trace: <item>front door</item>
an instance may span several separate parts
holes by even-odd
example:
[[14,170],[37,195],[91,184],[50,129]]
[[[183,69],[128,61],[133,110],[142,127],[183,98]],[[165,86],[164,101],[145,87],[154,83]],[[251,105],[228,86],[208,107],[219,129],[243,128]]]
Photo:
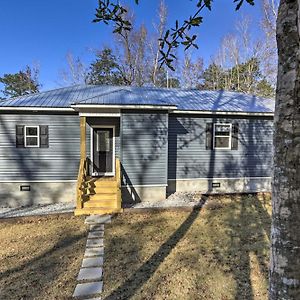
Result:
[[105,175],[110,176],[114,176],[115,167],[114,166],[115,161],[114,152],[114,132],[113,128],[101,128],[94,128],[93,131],[93,176],[101,176]]

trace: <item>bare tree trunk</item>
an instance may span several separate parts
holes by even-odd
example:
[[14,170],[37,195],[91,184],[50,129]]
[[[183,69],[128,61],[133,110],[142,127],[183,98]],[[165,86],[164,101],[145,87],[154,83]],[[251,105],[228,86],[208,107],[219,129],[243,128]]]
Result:
[[270,283],[269,296],[271,300],[284,299],[299,299],[300,295],[300,27],[300,14],[299,10],[300,4],[300,0],[281,0],[279,10],[277,24],[277,37],[279,60],[277,90],[275,116],[274,157],[273,198],[271,261],[270,268]]

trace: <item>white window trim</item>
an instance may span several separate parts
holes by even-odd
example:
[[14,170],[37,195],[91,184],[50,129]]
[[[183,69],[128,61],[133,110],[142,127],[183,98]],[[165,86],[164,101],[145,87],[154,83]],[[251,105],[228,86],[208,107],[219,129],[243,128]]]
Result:
[[[25,126],[24,127],[24,144],[25,148],[39,148],[40,146],[40,130],[39,126],[35,125],[27,125]],[[29,137],[36,137],[37,139],[37,145],[27,145],[27,138]],[[37,128],[37,135],[27,135],[26,133],[26,129],[28,128]]]
[[[220,150],[227,150],[231,149],[232,137],[232,124],[230,123],[213,123],[213,149]],[[217,135],[217,137],[225,137],[229,138],[229,143],[228,147],[215,147],[215,137],[216,139],[215,130],[216,126],[221,126],[219,125],[223,126],[225,125],[230,127],[229,136],[227,135]]]
[[98,172],[92,172],[92,176],[115,176],[115,172],[116,156],[115,157],[116,148],[115,150],[116,145],[115,136],[116,128],[115,130],[115,125],[92,125],[90,131],[91,141],[90,139],[91,152],[90,150],[91,156],[91,162],[93,167],[94,159],[93,143],[94,143],[93,137],[94,129],[101,128],[112,128],[113,130],[113,167],[112,165],[113,169],[112,172],[104,172],[106,173]]

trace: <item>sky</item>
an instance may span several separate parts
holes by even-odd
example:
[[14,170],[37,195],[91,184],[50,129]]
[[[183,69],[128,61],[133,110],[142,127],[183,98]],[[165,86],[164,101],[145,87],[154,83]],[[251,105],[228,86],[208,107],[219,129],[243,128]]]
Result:
[[[94,50],[111,44],[112,36],[112,28],[101,23],[92,23],[98,0],[53,0],[49,1],[43,0],[0,0],[0,26],[1,30],[0,51],[0,77],[7,73],[15,73],[29,65],[40,65],[40,81],[43,85],[41,90],[48,90],[58,87],[59,71],[64,67],[66,54],[71,51],[75,56],[79,56],[88,63],[93,57]],[[194,55],[203,57],[207,64],[216,51],[223,36],[233,31],[237,19],[245,15],[251,16],[253,23],[258,26],[261,13],[261,0],[257,0],[254,7],[245,3],[237,13],[233,0],[215,0],[212,11],[204,14],[204,23],[197,29],[199,50],[194,51]],[[160,0],[140,0],[140,5],[135,5],[134,0],[125,0],[121,3],[129,4],[135,12],[137,26],[143,22],[150,28],[155,20]],[[168,25],[172,26],[176,19],[183,20],[194,12],[196,0],[165,0],[168,10]],[[251,31],[259,31],[254,26]]]

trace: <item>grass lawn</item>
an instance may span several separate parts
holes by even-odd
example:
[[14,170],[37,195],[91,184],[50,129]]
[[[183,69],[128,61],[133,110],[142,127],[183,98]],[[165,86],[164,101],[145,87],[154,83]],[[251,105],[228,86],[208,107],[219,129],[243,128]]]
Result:
[[84,218],[80,217],[75,217],[69,215],[18,218],[13,220],[0,220],[0,299],[70,299],[76,284],[76,279],[81,263],[85,247],[87,233],[86,232],[87,228],[84,224]]
[[270,197],[265,195],[253,196],[242,196],[210,197],[202,211],[186,212],[161,212],[138,214],[122,214],[115,218],[112,223],[106,226],[105,235],[104,287],[104,299],[239,299],[267,299],[267,284],[269,252],[270,209]]

